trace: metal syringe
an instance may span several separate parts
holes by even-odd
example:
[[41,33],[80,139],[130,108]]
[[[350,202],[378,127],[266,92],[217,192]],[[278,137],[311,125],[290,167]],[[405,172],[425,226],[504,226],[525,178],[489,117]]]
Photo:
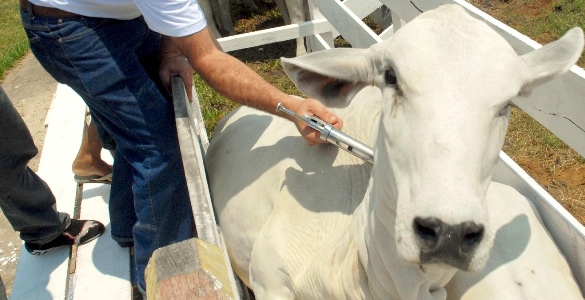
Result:
[[374,159],[372,148],[353,138],[337,129],[331,124],[326,122],[315,116],[311,116],[307,115],[301,116],[289,109],[285,107],[279,102],[276,109],[277,113],[281,111],[306,123],[310,127],[314,129],[320,133],[320,139],[328,142],[346,151],[367,162],[373,163]]

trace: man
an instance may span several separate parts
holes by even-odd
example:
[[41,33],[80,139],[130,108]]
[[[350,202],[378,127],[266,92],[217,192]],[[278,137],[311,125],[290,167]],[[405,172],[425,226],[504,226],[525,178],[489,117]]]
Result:
[[[216,90],[234,101],[273,113],[279,102],[300,115],[314,114],[340,128],[343,123],[316,100],[300,100],[285,94],[265,81],[240,61],[221,51],[207,28],[204,15],[196,0],[92,0],[20,0],[22,22],[29,39],[32,51],[42,65],[57,81],[67,84],[83,98],[96,118],[113,138],[116,144],[113,179],[109,206],[113,238],[122,246],[135,246],[136,281],[140,290],[145,291],[144,270],[153,251],[157,248],[192,237],[192,218],[175,126],[173,109],[168,92],[171,76],[180,75],[187,85],[187,91],[191,91],[193,71],[197,72]],[[292,120],[310,145],[320,142],[318,133],[296,120]]]
[[60,246],[80,245],[90,242],[101,235],[105,229],[104,225],[96,221],[71,219],[68,214],[57,211],[55,197],[45,182],[35,173],[27,167],[28,162],[36,155],[38,151],[27,127],[1,87],[0,88],[0,207],[15,231],[19,231],[21,239],[25,241],[25,247],[28,252],[34,255],[39,255]]

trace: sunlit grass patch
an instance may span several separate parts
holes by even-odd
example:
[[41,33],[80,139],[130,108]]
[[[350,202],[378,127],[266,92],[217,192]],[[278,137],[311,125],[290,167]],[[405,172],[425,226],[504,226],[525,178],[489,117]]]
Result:
[[16,61],[20,59],[29,48],[27,39],[21,24],[19,10],[18,11],[19,4],[18,0],[3,0],[0,3],[0,29],[0,81],[4,76],[6,71],[12,67]]

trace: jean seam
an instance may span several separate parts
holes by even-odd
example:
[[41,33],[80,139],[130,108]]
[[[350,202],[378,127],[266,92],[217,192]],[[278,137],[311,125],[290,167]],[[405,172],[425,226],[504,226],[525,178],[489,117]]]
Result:
[[[151,183],[151,179],[150,179],[152,168],[151,161],[149,158],[148,161],[147,182],[147,187],[150,206],[149,208],[153,222],[154,228],[156,231],[156,239],[157,249],[161,245],[159,237],[159,232],[157,224],[157,220],[154,207],[155,201],[152,199],[154,199],[152,191]],[[143,147],[144,149],[144,145],[142,145]]]

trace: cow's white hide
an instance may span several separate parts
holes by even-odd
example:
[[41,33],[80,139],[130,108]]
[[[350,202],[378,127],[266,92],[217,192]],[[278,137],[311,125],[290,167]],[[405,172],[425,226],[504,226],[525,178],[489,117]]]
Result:
[[290,122],[246,107],[237,110],[221,121],[207,152],[206,162],[215,207],[234,268],[259,299],[446,299],[445,286],[458,270],[479,271],[488,261],[494,238],[500,228],[493,227],[485,198],[507,127],[510,100],[520,93],[527,93],[534,87],[566,71],[575,63],[583,48],[583,31],[574,28],[560,40],[520,57],[505,41],[485,24],[470,17],[459,6],[449,5],[420,15],[397,32],[392,39],[365,49],[335,49],[282,60],[284,69],[302,92],[325,103],[345,121],[343,131],[374,147],[375,161],[373,167],[330,145],[308,147]]

